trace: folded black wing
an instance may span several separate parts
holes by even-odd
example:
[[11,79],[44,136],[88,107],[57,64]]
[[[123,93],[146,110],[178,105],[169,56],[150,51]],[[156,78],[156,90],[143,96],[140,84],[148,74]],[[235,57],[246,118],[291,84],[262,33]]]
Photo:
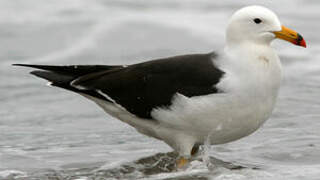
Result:
[[71,86],[77,89],[90,92],[95,91],[104,94],[133,114],[139,117],[152,119],[151,114],[152,109],[157,107],[170,106],[173,96],[177,93],[190,97],[210,94],[219,92],[215,86],[223,75],[223,72],[216,67],[213,62],[217,55],[213,53],[209,54],[199,54],[178,56],[150,61],[133,65],[123,68],[115,68],[112,70],[108,70],[91,73],[78,77],[71,82]]

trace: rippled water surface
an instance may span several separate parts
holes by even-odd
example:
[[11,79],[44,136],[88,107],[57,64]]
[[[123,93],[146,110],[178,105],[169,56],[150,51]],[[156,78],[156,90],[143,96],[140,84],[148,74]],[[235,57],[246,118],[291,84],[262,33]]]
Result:
[[243,6],[255,4],[253,0],[240,1],[178,0],[139,0],[135,1],[123,0],[68,0],[64,1],[46,0],[0,0],[0,7],[0,179],[152,179],[216,179],[221,180],[268,179],[315,180],[320,178],[320,91],[320,35],[320,0],[300,0],[258,1],[277,13],[284,25],[296,30],[303,35],[307,42],[307,49],[297,47],[285,42],[275,41],[274,46],[278,51],[284,65],[284,80],[276,108],[272,116],[262,128],[252,135],[233,143],[211,147],[209,152],[213,166],[207,168],[206,163],[195,160],[187,170],[177,172],[172,171],[175,155],[168,146],[161,142],[141,135],[127,125],[107,115],[94,104],[78,95],[59,89],[45,86],[46,82],[28,75],[28,69],[12,67],[12,63],[62,64],[130,64],[150,59],[180,54],[204,52],[222,49],[224,40],[224,31],[228,18],[234,11]]

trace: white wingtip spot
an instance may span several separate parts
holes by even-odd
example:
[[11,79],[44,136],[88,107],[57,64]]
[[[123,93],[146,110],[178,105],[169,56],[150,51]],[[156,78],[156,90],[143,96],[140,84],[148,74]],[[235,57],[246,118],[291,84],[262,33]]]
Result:
[[71,86],[77,89],[82,90],[87,90],[87,88],[80,85],[75,85],[75,82],[78,80],[76,79],[70,82],[70,86]]
[[49,82],[45,85],[50,86],[52,86],[53,83],[51,82]]
[[96,92],[97,92],[104,97],[113,103],[115,103],[115,102],[111,97],[104,93],[100,90],[96,90]]
[[80,85],[72,85],[71,83],[71,86],[79,90],[87,90],[87,88]]

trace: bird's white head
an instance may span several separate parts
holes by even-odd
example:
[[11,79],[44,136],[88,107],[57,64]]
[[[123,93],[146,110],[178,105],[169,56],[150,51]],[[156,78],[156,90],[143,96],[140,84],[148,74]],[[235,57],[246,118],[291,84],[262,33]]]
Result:
[[259,43],[263,45],[269,45],[274,38],[279,38],[300,46],[306,47],[306,43],[300,34],[284,26],[282,26],[276,14],[270,10],[264,7],[260,6],[249,6],[241,9],[235,12],[231,18],[228,25],[226,35],[227,45],[235,45],[250,42],[252,42],[256,44]]

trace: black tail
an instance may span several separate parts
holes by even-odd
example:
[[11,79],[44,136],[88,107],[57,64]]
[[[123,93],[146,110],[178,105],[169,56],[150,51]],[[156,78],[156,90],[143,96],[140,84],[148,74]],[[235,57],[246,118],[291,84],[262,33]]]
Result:
[[99,98],[108,100],[95,91],[91,90],[84,90],[73,87],[71,84],[72,81],[86,75],[93,73],[101,72],[105,72],[117,69],[121,69],[123,67],[121,66],[117,66],[95,65],[80,65],[60,66],[42,65],[20,64],[12,64],[15,66],[21,66],[35,68],[40,70],[31,71],[30,73],[38,77],[48,80],[51,84],[52,86],[56,86],[62,88],[78,93],[82,93],[90,95]]

